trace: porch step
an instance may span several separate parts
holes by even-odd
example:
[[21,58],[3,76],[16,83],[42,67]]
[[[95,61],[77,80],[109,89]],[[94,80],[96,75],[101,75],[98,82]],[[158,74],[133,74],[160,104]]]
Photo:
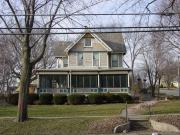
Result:
[[147,120],[141,120],[143,119],[139,120],[141,119],[137,120],[138,119],[134,120],[131,119],[130,122],[130,130],[133,131],[148,131],[149,130],[150,131],[151,130],[151,126],[149,121]]

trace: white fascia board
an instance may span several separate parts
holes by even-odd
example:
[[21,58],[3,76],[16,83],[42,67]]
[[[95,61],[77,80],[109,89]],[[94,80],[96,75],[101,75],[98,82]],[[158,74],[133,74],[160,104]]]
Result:
[[72,43],[64,50],[67,54],[68,53],[70,49],[80,41],[85,34],[80,35],[73,43]]

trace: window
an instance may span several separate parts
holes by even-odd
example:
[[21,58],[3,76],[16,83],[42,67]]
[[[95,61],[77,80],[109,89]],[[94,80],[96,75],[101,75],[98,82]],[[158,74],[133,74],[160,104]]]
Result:
[[118,67],[118,55],[114,54],[113,56],[112,54],[112,67]]
[[107,87],[106,83],[107,83],[106,75],[101,75],[100,78],[100,84],[102,88],[106,88]]
[[101,75],[100,78],[100,84],[102,88],[124,88],[128,87],[128,85],[127,74],[122,75],[122,74],[120,75]]
[[128,87],[127,75],[123,74],[125,75],[121,75],[121,86],[122,88],[127,87]]
[[84,47],[92,47],[91,38],[85,38],[84,41]]
[[99,66],[99,52],[93,52],[93,66]]
[[68,67],[68,58],[64,58],[63,61],[63,65],[64,67]]
[[98,86],[98,79],[96,75],[92,75],[91,78],[91,88],[97,88]]
[[41,76],[40,77],[40,87],[43,88],[66,88],[67,86],[67,75],[43,75]]
[[77,88],[83,88],[83,75],[78,75],[77,78]]
[[78,53],[78,57],[77,55],[78,59],[78,65],[81,66],[83,65],[83,53]]
[[114,75],[114,86],[115,88],[119,88],[120,86],[120,76],[118,75]]
[[97,88],[98,86],[98,80],[97,75],[72,75],[72,81],[71,79],[72,85],[72,87],[75,88]]

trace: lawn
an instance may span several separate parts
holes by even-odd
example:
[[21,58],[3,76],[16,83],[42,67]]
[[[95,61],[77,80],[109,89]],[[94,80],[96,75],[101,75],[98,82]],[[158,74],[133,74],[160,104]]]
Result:
[[[60,117],[67,116],[65,117],[80,116],[107,116],[116,115],[120,114],[120,113],[125,106],[124,104],[104,104],[102,105],[32,105],[28,107],[29,115],[31,117]],[[0,117],[11,117],[16,116],[17,112],[17,106],[0,106]]]
[[[172,100],[170,101],[162,101],[158,103],[152,107],[151,106],[151,110],[152,114],[163,114],[176,113],[180,113],[180,100]],[[141,113],[145,114],[149,114],[149,113],[148,109],[146,109]]]
[[[11,119],[0,120],[0,135],[11,135],[9,134],[16,135],[59,135],[63,134],[64,135],[68,135],[72,134],[74,135],[85,134],[87,133],[88,125],[91,122],[95,121],[95,118],[83,118],[79,119],[45,119],[47,120],[39,119],[31,119],[23,123],[19,123],[15,122]],[[96,119],[97,121],[97,118]]]
[[[16,135],[49,135],[74,134],[86,134],[87,132],[89,122],[90,123],[104,118],[100,117],[102,118],[86,118],[84,117],[82,118],[59,119],[50,118],[52,119],[38,119],[32,118],[27,121],[23,123],[18,123],[14,121],[14,118],[6,119],[0,119],[0,135],[7,135],[11,134]],[[122,110],[125,106],[124,104],[104,104],[102,105],[48,105],[37,105],[29,106],[29,116],[32,117],[44,116],[45,117],[61,117],[66,116],[64,117],[86,116],[108,116],[119,115]],[[10,116],[12,117],[16,116],[16,114],[17,106],[0,106],[0,117],[6,117]]]

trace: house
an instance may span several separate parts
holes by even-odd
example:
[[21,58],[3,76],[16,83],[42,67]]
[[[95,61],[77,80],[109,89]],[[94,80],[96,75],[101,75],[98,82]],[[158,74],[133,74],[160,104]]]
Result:
[[129,93],[129,74],[131,69],[123,67],[123,58],[126,53],[126,50],[122,35],[121,33],[100,33],[96,34],[86,30],[86,33],[79,36],[75,41],[68,45],[64,44],[60,44],[55,50],[55,56],[57,61],[57,65],[56,69],[43,69],[37,70],[38,85],[37,85],[39,93],[67,93],[65,94],[74,93],[82,93],[86,94],[91,93],[100,93],[98,92],[104,93],[108,92],[113,93]]

